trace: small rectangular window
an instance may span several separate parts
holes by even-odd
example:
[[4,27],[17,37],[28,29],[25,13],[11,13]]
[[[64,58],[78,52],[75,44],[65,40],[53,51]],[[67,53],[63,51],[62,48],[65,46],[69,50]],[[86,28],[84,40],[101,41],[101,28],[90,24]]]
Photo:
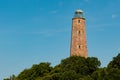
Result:
[[78,20],[78,23],[80,23],[80,20]]
[[77,31],[77,33],[79,36],[81,32],[79,31]]
[[76,47],[80,49],[82,47],[80,45],[76,45],[78,46]]
[[78,34],[80,34],[80,31],[78,31]]
[[79,50],[81,48],[80,44],[79,46]]

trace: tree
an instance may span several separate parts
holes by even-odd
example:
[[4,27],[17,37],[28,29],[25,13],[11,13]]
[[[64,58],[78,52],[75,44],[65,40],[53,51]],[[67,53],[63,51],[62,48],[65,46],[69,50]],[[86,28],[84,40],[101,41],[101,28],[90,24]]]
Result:
[[60,80],[60,76],[62,76],[58,73],[53,73],[55,74],[48,75],[43,77],[42,80]]
[[107,77],[108,73],[106,68],[99,68],[101,69],[96,69],[98,70],[94,71],[92,75],[91,75],[94,80],[108,80]]
[[34,79],[38,77],[42,77],[46,75],[47,75],[47,73],[51,72],[52,68],[50,65],[50,63],[39,63],[41,64],[36,65],[38,64],[32,66],[32,68],[28,69],[26,69],[19,74],[17,78],[17,80],[36,80]]
[[58,80],[78,80],[79,79],[79,75],[73,70],[68,70],[70,71],[66,71],[62,74],[61,75],[60,79]]
[[13,74],[14,75],[10,76],[10,80],[16,80],[16,76]]
[[120,52],[115,58],[114,56],[112,61],[110,61],[110,63],[108,65],[109,70],[111,68],[116,68],[120,69]]
[[9,77],[11,78],[6,78],[3,80],[16,80],[16,76],[13,74],[13,75]]
[[84,76],[81,78],[78,79],[80,80],[94,80],[89,74],[88,76]]
[[108,68],[101,68],[97,70],[92,74],[92,78],[95,80],[120,80],[120,70],[116,68],[106,69]]
[[65,71],[74,70],[77,74],[84,75],[88,75],[92,73],[98,68],[99,68],[100,64],[100,62],[97,58],[93,57],[89,58],[91,57],[86,58],[77,56],[74,56],[67,58],[61,61],[61,65],[60,63],[63,73]]
[[2,79],[5,80],[11,80],[8,78],[4,78],[6,79]]
[[108,73],[107,78],[106,80],[120,80],[120,69],[114,68],[110,68],[112,69],[108,69]]
[[86,61],[87,67],[89,68],[89,72],[88,70],[89,74],[91,74],[99,68],[101,64],[99,60],[95,57],[89,57],[86,59],[87,63]]

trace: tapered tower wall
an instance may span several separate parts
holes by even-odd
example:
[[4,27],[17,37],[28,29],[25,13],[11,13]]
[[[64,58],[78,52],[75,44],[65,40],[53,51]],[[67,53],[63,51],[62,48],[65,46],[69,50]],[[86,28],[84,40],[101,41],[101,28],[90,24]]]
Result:
[[83,14],[82,14],[81,13],[83,12],[80,12],[80,13],[81,15],[79,15],[76,17],[72,18],[72,30],[71,39],[71,43],[70,56],[75,56],[88,57],[88,54],[87,51],[88,53],[87,49],[86,34],[86,33],[85,18],[83,18]]

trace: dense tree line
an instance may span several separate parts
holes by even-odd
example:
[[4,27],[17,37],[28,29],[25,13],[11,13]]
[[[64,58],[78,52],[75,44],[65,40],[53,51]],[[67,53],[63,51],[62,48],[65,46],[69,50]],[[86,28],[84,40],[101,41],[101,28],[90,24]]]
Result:
[[120,54],[119,54],[115,57],[114,57],[112,61],[110,61],[108,65],[106,66],[108,67],[101,68],[100,66],[101,64],[99,60],[95,57],[89,57],[87,58],[75,56],[69,57],[65,59],[62,60],[60,64],[59,64],[54,67],[51,66],[50,63],[47,62],[33,65],[31,68],[23,70],[18,76],[13,75],[9,78],[3,79],[6,80],[120,80]]

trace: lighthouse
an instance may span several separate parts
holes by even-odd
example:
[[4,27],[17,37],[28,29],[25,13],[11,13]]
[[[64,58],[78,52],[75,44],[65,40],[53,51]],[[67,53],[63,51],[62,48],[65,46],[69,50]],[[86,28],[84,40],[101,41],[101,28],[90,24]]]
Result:
[[87,58],[88,56],[87,45],[86,36],[86,32],[85,19],[83,15],[83,11],[79,9],[77,10],[76,10],[72,19],[72,26],[71,41],[70,52],[70,56],[79,56]]

